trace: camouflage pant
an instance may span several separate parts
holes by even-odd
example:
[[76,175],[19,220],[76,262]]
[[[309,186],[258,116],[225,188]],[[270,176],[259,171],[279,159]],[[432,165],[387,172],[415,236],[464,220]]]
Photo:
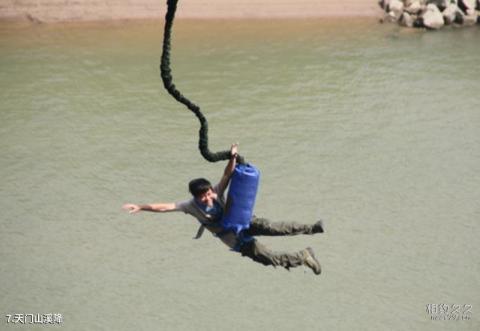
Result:
[[[241,244],[239,250],[242,256],[246,256],[257,262],[267,265],[280,266],[287,268],[299,266],[303,264],[303,254],[300,252],[289,253],[285,252],[276,252],[269,249],[254,238],[250,239]],[[250,228],[244,231],[245,236],[287,236],[301,234],[312,234],[312,225],[307,225],[290,222],[292,223],[282,222],[271,222],[267,219],[254,217],[251,223]]]

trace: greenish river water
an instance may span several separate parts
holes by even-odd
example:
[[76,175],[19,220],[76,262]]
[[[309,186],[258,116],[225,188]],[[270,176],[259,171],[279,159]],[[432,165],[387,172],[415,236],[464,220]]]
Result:
[[[173,43],[172,65],[175,84],[189,98],[199,104],[209,121],[211,150],[223,150],[238,140],[241,153],[263,171],[255,214],[273,219],[312,223],[323,217],[327,229],[323,235],[260,239],[272,249],[294,251],[311,245],[324,268],[321,277],[302,267],[289,271],[262,266],[229,250],[207,232],[200,240],[191,240],[197,229],[196,220],[182,213],[129,215],[120,209],[124,202],[180,201],[188,197],[186,183],[193,177],[219,178],[226,163],[211,164],[203,160],[197,149],[198,120],[164,91],[158,69],[163,29],[162,22],[94,25],[0,26],[0,211],[0,309],[2,330],[44,330],[53,326],[8,323],[7,314],[62,313],[64,330],[480,330],[480,255],[479,250],[480,220],[480,34],[477,28],[426,32],[401,29],[393,25],[379,25],[374,19],[325,21],[176,21]],[[428,304],[472,305],[470,319],[445,321],[433,319]]]

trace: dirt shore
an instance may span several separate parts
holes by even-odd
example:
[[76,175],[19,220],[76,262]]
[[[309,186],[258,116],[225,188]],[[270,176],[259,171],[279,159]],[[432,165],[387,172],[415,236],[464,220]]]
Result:
[[[375,0],[350,0],[344,1],[322,0],[242,0],[238,1],[226,0],[180,0],[178,5],[177,18],[198,18],[205,19],[212,18],[216,19],[223,18],[294,18],[376,16],[382,15],[381,11]],[[7,0],[0,3],[0,20],[27,20],[38,23],[45,22],[94,21],[136,19],[150,19],[163,18],[166,8],[166,0],[91,0],[87,1],[73,0]]]

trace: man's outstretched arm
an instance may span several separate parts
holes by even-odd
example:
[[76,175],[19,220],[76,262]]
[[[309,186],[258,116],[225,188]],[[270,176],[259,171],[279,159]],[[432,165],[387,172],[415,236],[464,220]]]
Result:
[[140,211],[161,212],[166,212],[175,210],[177,204],[173,203],[166,203],[144,204],[140,205],[136,204],[132,204],[128,203],[122,206],[122,208],[132,214],[132,213],[136,213]]

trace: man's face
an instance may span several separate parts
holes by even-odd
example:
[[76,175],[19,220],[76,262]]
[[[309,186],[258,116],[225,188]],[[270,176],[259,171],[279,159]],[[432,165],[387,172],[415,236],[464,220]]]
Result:
[[197,200],[203,204],[204,204],[210,207],[213,206],[213,203],[216,198],[217,198],[217,195],[211,188],[207,190],[207,191],[196,197]]

